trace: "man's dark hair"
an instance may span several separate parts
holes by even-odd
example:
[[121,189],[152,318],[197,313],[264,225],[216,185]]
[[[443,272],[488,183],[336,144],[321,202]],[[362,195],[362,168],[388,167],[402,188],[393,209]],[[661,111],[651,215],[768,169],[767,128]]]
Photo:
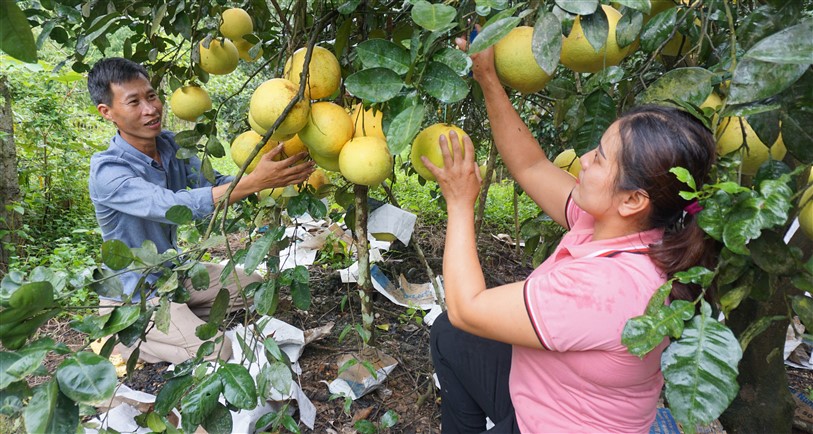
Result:
[[112,92],[110,88],[111,83],[119,84],[131,81],[141,76],[149,80],[149,75],[147,71],[143,66],[128,59],[117,57],[100,59],[93,67],[88,75],[88,90],[95,105],[101,104],[112,105]]

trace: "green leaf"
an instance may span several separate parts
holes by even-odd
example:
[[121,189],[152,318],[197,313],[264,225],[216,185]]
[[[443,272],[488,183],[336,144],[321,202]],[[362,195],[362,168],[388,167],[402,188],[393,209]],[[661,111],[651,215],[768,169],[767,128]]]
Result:
[[597,0],[556,0],[555,3],[562,9],[573,14],[580,15],[588,15],[594,13],[598,9],[599,1]]
[[640,38],[641,42],[641,47],[644,52],[649,53],[654,51],[667,40],[675,28],[676,24],[677,8],[671,8],[652,17],[643,27]]
[[17,381],[23,380],[39,368],[47,353],[47,350],[36,350],[38,351],[0,352],[0,390],[6,389],[11,384]]
[[748,346],[752,340],[766,330],[773,322],[778,321],[787,320],[787,316],[772,316],[770,317],[761,317],[749,324],[749,325],[740,335],[739,342],[743,352],[745,352]]
[[773,110],[747,116],[746,118],[748,123],[752,128],[762,142],[771,144],[775,143],[780,133],[779,110]]
[[[307,280],[304,281],[296,279],[290,285],[291,295],[293,304],[297,309],[304,310],[308,310],[311,303],[311,296],[309,284]],[[307,275],[307,268],[300,265],[295,268],[298,269],[302,269]]]
[[738,371],[737,367],[742,355],[742,350],[733,333],[728,328],[711,318],[711,308],[705,301],[701,301],[701,314],[695,316],[686,326],[680,339],[671,343],[662,355],[661,366],[666,384],[666,398],[676,420],[687,426],[710,423],[724,411],[737,394],[739,387],[737,380]]
[[777,64],[744,57],[737,65],[732,77],[729,94],[727,98],[727,104],[733,105],[742,104],[765,99],[778,94],[789,87],[805,73],[809,66],[793,64]]
[[420,82],[421,87],[426,93],[444,103],[449,104],[457,102],[465,98],[469,90],[465,81],[457,75],[455,71],[443,64],[432,61],[428,63]]
[[687,270],[675,273],[675,277],[682,283],[687,284],[696,284],[704,288],[708,288],[711,284],[715,276],[714,270],[713,271],[701,266],[694,266]]
[[464,76],[468,74],[472,65],[471,59],[464,51],[449,47],[444,47],[433,55],[432,60],[444,64],[453,70],[458,76]]
[[28,385],[25,381],[18,381],[3,389],[2,397],[0,395],[0,415],[11,417],[18,417],[25,409],[24,402],[28,402],[28,401],[32,394],[32,392]]
[[26,431],[30,433],[50,433],[71,434],[75,433],[79,422],[79,406],[60,391],[55,380],[51,380],[35,387],[33,396],[24,411],[23,416]]
[[262,315],[273,315],[276,311],[279,301],[279,292],[275,280],[269,280],[264,282],[255,293],[254,298],[254,304],[258,313]]
[[808,296],[791,296],[793,310],[805,326],[808,331],[813,327],[813,299]]
[[200,424],[215,407],[217,405],[219,396],[223,390],[223,386],[218,370],[214,373],[207,376],[186,395],[181,400],[181,412],[186,420],[190,423],[195,425]]
[[270,363],[268,372],[270,381],[273,388],[279,392],[284,396],[288,395],[293,379],[292,373],[289,367],[284,362],[273,362]]
[[91,339],[97,339],[106,336],[112,335],[128,327],[137,321],[141,313],[139,305],[126,305],[115,307],[109,318],[104,325],[100,334],[91,336]]
[[40,309],[53,306],[54,302],[54,291],[51,282],[31,282],[23,285],[16,289],[11,295],[8,302],[11,308],[33,308]]
[[252,243],[245,258],[244,267],[246,274],[250,274],[254,272],[259,264],[263,262],[275,240],[271,232],[266,232],[263,236]]
[[117,382],[116,370],[110,361],[92,352],[82,351],[63,361],[59,366],[56,372],[56,376],[61,392],[76,402],[92,405],[102,402],[111,398],[114,392]]
[[622,335],[622,342],[628,349],[630,353],[642,358],[663,342],[666,336],[679,337],[683,331],[685,321],[691,318],[694,312],[694,305],[684,300],[677,300],[668,305],[660,305],[654,315],[647,315],[635,317],[626,322]]
[[798,107],[790,107],[785,110],[780,111],[780,118],[782,122],[783,140],[788,151],[792,155],[801,162],[805,164],[813,163],[813,146],[809,146],[813,141],[813,113],[804,104]]
[[425,114],[425,105],[418,103],[415,105],[409,106],[395,116],[391,122],[387,131],[387,143],[391,154],[398,155],[406,149],[420,130]]
[[205,289],[209,287],[210,283],[210,279],[208,271],[206,268],[206,266],[199,262],[197,262],[189,269],[188,274],[193,288],[199,290]]
[[583,104],[585,111],[584,121],[577,131],[573,140],[573,144],[577,154],[582,155],[597,146],[603,134],[616,118],[616,108],[615,103],[612,98],[603,90],[599,90],[587,96]]
[[400,76],[393,70],[381,67],[365,69],[357,72],[348,77],[345,82],[345,86],[350,93],[355,96],[370,102],[384,102],[389,100],[399,94],[404,85]]
[[694,192],[697,189],[695,180],[691,174],[688,170],[682,167],[674,167],[670,169],[670,173],[675,174],[679,181],[688,185]]
[[737,308],[742,301],[750,294],[752,288],[748,285],[742,285],[734,288],[725,293],[720,299],[721,310],[727,319],[730,312]]
[[766,231],[758,238],[753,240],[750,245],[752,259],[756,265],[767,273],[781,275],[787,275],[795,272],[797,261],[793,256],[788,245],[784,241],[782,236],[772,231]]
[[432,4],[427,1],[421,0],[417,0],[414,4],[411,13],[413,21],[418,25],[430,31],[434,31],[444,28],[453,21],[456,15],[456,11],[454,7],[443,4]]
[[541,10],[534,26],[532,41],[532,53],[537,64],[549,75],[553,76],[559,62],[562,44],[562,40],[561,25],[558,19],[554,14],[543,9]]
[[132,346],[141,336],[144,332],[149,322],[155,307],[149,306],[145,312],[142,312],[137,321],[125,329],[118,333],[119,340],[126,346]]
[[593,12],[588,15],[582,15],[580,18],[580,24],[587,40],[597,54],[606,44],[607,38],[609,31],[609,23],[606,14],[602,8],[598,8]]
[[201,425],[208,434],[233,434],[233,418],[231,413],[227,407],[218,402],[213,409],[205,417],[201,424]]
[[380,39],[370,39],[359,44],[356,48],[356,53],[364,68],[373,68],[380,67],[387,68],[401,75],[405,74],[409,71],[411,63],[409,53],[402,47],[388,40]]
[[194,382],[194,378],[190,374],[185,376],[177,377],[170,379],[160,390],[156,398],[154,411],[162,416],[166,416],[171,410],[177,406],[181,399]]
[[353,426],[354,429],[361,434],[375,434],[377,431],[376,427],[370,420],[362,419],[355,422]]
[[637,10],[643,13],[649,14],[651,5],[650,4],[650,0],[615,0],[615,2],[619,4],[635,10]]
[[171,304],[169,300],[165,297],[161,297],[154,318],[155,327],[164,334],[168,334],[169,328],[171,321],[171,315],[170,310]]
[[775,64],[788,64],[808,66],[813,63],[813,28],[813,20],[809,19],[801,23],[778,32],[763,39],[751,48],[743,57]]
[[638,104],[661,103],[675,100],[687,102],[697,106],[701,105],[713,90],[712,80],[715,76],[712,72],[700,67],[676,68],[664,74],[635,99]]
[[489,25],[486,25],[472,42],[468,50],[469,55],[475,54],[486,49],[499,41],[520,23],[521,18],[517,17],[506,17],[498,20]]
[[234,406],[240,409],[252,409],[256,407],[257,403],[257,393],[253,379],[248,370],[243,366],[238,364],[228,363],[219,368],[219,372],[224,388],[223,394],[226,400]]
[[643,26],[643,14],[639,11],[627,10],[618,22],[616,26],[616,41],[620,47],[628,47],[638,38]]
[[650,299],[647,305],[644,315],[651,316],[656,314],[661,307],[665,305],[673,287],[673,283],[674,279],[670,279],[658,288],[657,290]]
[[379,422],[382,429],[386,429],[390,428],[394,426],[398,423],[399,419],[398,413],[393,410],[388,410],[381,418]]
[[166,215],[166,219],[178,225],[186,224],[193,220],[193,214],[191,210],[187,207],[183,205],[174,205],[167,211]]
[[27,63],[37,63],[37,48],[31,27],[25,15],[20,9],[16,2],[10,1],[4,1],[0,3],[0,49],[8,54],[12,57]]
[[102,262],[113,270],[120,270],[125,268],[133,262],[134,257],[129,247],[123,242],[116,239],[104,241],[101,246]]

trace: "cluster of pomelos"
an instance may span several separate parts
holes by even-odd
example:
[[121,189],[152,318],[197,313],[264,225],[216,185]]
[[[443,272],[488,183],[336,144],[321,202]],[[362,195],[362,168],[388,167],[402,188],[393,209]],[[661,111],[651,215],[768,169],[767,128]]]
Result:
[[[498,76],[503,84],[524,94],[541,91],[552,78],[536,62],[531,48],[533,32],[533,27],[521,26],[514,29],[494,46],[495,65]],[[622,48],[616,40],[616,27],[622,16],[618,10],[609,5],[601,5],[608,21],[608,32],[604,46],[596,51],[587,39],[577,16],[568,35],[563,38],[560,59],[562,65],[575,72],[594,73],[607,67],[617,65],[636,48],[637,42]],[[739,151],[742,159],[742,173],[752,175],[770,157],[774,159],[783,159],[786,151],[781,134],[770,148],[762,142],[744,118],[738,117],[728,117],[720,120],[716,135],[719,156]],[[555,164],[577,177],[580,169],[579,157],[570,149],[563,152],[554,159]],[[662,54],[677,56],[685,52],[690,45],[684,36],[678,33],[663,49]],[[650,13],[650,17],[678,4],[674,0],[654,0]],[[722,104],[722,99],[713,92],[700,107],[717,110]]]

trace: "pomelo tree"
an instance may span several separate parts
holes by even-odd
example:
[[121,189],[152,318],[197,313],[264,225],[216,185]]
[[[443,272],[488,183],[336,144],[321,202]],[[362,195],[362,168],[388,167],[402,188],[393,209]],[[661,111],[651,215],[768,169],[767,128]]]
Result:
[[[696,198],[704,208],[697,216],[704,230],[722,246],[715,269],[693,268],[675,278],[717,290],[714,306],[700,300],[665,304],[672,282],[659,289],[646,312],[629,322],[622,339],[634,354],[643,356],[667,336],[672,340],[662,359],[668,405],[687,431],[720,417],[727,431],[790,431],[793,407],[780,355],[788,325],[795,314],[809,330],[813,325],[811,241],[796,227],[812,227],[805,203],[813,152],[813,1],[779,0],[616,0],[551,0],[522,3],[505,0],[380,2],[376,1],[248,1],[232,5],[224,1],[182,2],[48,0],[39,2],[3,2],[0,6],[0,48],[14,58],[35,62],[37,47],[50,40],[69,49],[65,63],[79,73],[89,70],[88,54],[120,55],[145,64],[153,74],[153,85],[167,95],[191,82],[206,86],[210,74],[230,70],[234,52],[208,67],[215,48],[228,46],[221,32],[221,12],[239,5],[254,20],[251,31],[241,30],[235,49],[252,74],[241,91],[251,93],[262,81],[284,76],[286,60],[305,46],[301,78],[307,78],[315,47],[331,51],[341,65],[341,89],[317,97],[348,108],[360,104],[383,112],[383,133],[390,156],[404,156],[422,128],[438,123],[456,124],[473,137],[475,143],[490,143],[481,94],[469,76],[470,59],[451,42],[456,35],[470,37],[472,54],[497,43],[517,27],[532,27],[530,53],[542,77],[531,77],[514,93],[516,106],[551,158],[569,148],[579,156],[595,147],[606,128],[626,108],[645,103],[675,104],[703,120],[712,131],[726,132],[725,151],[731,149],[731,127],[739,130],[743,139],[718,160],[714,183],[701,188],[679,167],[673,173],[686,183],[685,198]],[[48,351],[71,352],[51,341],[29,339],[38,326],[61,310],[53,287],[67,284],[42,276],[8,276],[3,279],[0,318],[0,338],[8,351],[0,353],[5,371],[0,385],[10,397],[9,412],[25,412],[28,430],[72,431],[78,422],[78,404],[109,398],[116,383],[102,357],[77,352],[55,371],[56,379],[32,391],[24,384]],[[245,376],[228,371],[213,380],[179,376],[159,398],[156,419],[179,403],[188,425],[206,424],[221,393],[232,406],[249,405],[235,389],[256,391],[266,377],[237,383]],[[284,243],[282,230],[273,228],[230,257],[231,263],[252,270],[262,263],[269,265],[270,277],[261,287],[247,288],[260,313],[274,313],[281,289],[289,288],[296,307],[308,307],[307,271],[280,272],[275,254]],[[103,263],[86,284],[105,294],[117,289],[109,271],[131,267],[152,268],[177,257],[111,242],[102,247]],[[182,156],[201,155],[205,174],[211,175],[210,158],[225,154],[216,134],[223,104],[203,113],[191,129],[177,133]],[[112,336],[123,342],[136,343],[154,312],[145,306],[123,306],[102,322],[76,326],[92,338]],[[370,269],[365,257],[367,188],[380,188],[374,185],[344,183],[335,190],[334,200],[350,210],[353,195],[362,269]],[[263,120],[264,135],[244,162],[241,173],[298,102],[311,98],[308,79],[298,81],[298,88],[276,119]],[[193,252],[221,243],[231,220],[220,207]],[[302,193],[280,201],[292,215],[325,213],[314,196]],[[547,231],[533,228],[541,218],[526,225],[529,250],[545,250],[554,240],[537,236]],[[167,276],[199,278],[193,260]],[[265,420],[295,430],[294,422],[281,416]],[[167,217],[181,224],[190,219],[180,208]],[[161,283],[164,294],[172,294],[178,283],[170,278]],[[395,174],[383,183],[387,191],[398,190]],[[124,38],[121,51],[111,52],[111,39]],[[339,164],[318,154],[312,157],[322,166]],[[369,274],[358,282],[369,297]],[[404,174],[418,176],[407,161]],[[774,152],[780,137],[786,152]],[[766,150],[756,148],[754,134]],[[706,103],[715,94],[720,103]],[[364,325],[373,323],[369,310]],[[475,23],[483,26],[474,38]],[[762,160],[752,163],[759,149]]]

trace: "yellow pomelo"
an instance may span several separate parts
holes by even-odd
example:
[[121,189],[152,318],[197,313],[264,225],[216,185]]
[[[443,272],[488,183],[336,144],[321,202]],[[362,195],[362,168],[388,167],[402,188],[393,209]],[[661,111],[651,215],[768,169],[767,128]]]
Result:
[[[258,127],[267,131],[276,121],[290,102],[298,94],[298,87],[290,81],[282,78],[274,78],[263,83],[253,92],[249,106],[249,113]],[[308,121],[308,116],[310,112],[310,105],[308,99],[302,99],[294,105],[292,109],[278,127],[272,136],[273,140],[284,140],[299,132]]]
[[[308,88],[311,99],[321,99],[330,96],[337,91],[341,82],[341,69],[338,60],[332,52],[324,48],[315,45],[309,66],[309,71]],[[296,51],[291,58],[287,59],[284,69],[284,77],[290,80],[298,86],[300,82],[303,67],[307,48],[303,47]]]
[[628,53],[630,47],[620,48],[616,39],[616,26],[622,15],[615,9],[606,5],[601,5],[608,19],[609,31],[604,45],[597,52],[587,39],[580,23],[580,16],[575,19],[570,34],[563,41],[560,60],[563,65],[576,72],[592,73],[597,72],[608,66],[618,65]]
[[377,137],[386,140],[382,125],[383,117],[383,112],[379,110],[375,111],[371,108],[364,111],[362,103],[354,106],[351,116],[354,123],[354,132],[353,137],[359,137],[364,136]]
[[299,139],[298,135],[295,135],[289,139],[288,139],[283,142],[283,151],[281,156],[286,158],[297,154],[301,152],[307,152],[308,150],[305,144]]
[[445,135],[447,139],[447,143],[451,152],[452,144],[449,138],[449,131],[454,130],[457,134],[461,147],[461,151],[463,151],[463,137],[466,133],[458,127],[448,124],[438,123],[426,128],[417,135],[412,144],[410,158],[415,171],[422,177],[427,180],[436,181],[436,179],[426,167],[421,160],[420,156],[426,156],[436,167],[444,167],[443,158],[439,144],[439,139],[441,135]]
[[340,172],[339,160],[339,156],[325,156],[312,151],[309,154],[312,159],[319,167],[328,171],[336,172]]
[[307,180],[307,185],[311,186],[315,190],[317,190],[321,187],[325,185],[331,183],[325,172],[321,169],[318,168],[311,173]]
[[234,44],[228,39],[223,39],[221,44],[221,39],[213,39],[210,44],[208,49],[204,47],[202,43],[199,44],[200,58],[200,65],[202,69],[210,74],[217,75],[223,75],[228,74],[235,70],[238,64],[239,54]]
[[524,94],[534,93],[542,90],[551,78],[537,63],[532,52],[531,46],[533,33],[533,28],[528,26],[520,26],[513,29],[504,37],[494,45],[494,59],[496,71],[501,83]]
[[691,49],[692,45],[691,41],[687,37],[680,33],[676,33],[667,43],[659,54],[674,57],[682,57]]
[[[481,179],[484,180],[486,179],[487,169],[487,162],[483,162],[479,167],[480,175]],[[491,181],[492,183],[496,182],[497,177],[496,170],[492,171]]]
[[[813,239],[813,187],[809,187],[803,194],[799,203],[802,207],[798,215],[800,226],[805,234],[811,239]],[[811,170],[808,180],[808,185],[813,181],[813,170]]]
[[279,187],[277,188],[265,189],[258,192],[258,197],[260,201],[268,197],[272,197],[274,200],[278,200],[281,196],[284,190],[284,187]]
[[370,186],[375,186],[379,184],[392,174],[393,161],[385,140],[375,137],[364,136],[351,139],[343,146],[339,158],[339,165],[341,174],[350,181],[356,184]]
[[[737,117],[726,117],[721,120],[717,132],[717,155],[726,155],[739,149],[742,156],[742,173],[750,175],[755,174],[760,165],[769,159],[769,149],[759,138],[745,119]],[[770,155],[772,159],[779,160],[783,159],[786,153],[786,149],[780,132],[778,138],[770,149]],[[745,142],[747,149],[743,147],[743,128],[745,133]],[[739,126],[741,119],[743,127]]]
[[562,169],[568,172],[575,177],[578,178],[581,168],[581,163],[574,149],[566,149],[556,156],[553,161],[553,164]]
[[264,134],[268,131],[267,130],[263,128],[254,120],[252,115],[250,111],[249,110],[248,117],[248,122],[252,130],[261,135],[266,135]]
[[[243,165],[256,145],[261,141],[262,136],[253,131],[247,131],[237,136],[231,144],[230,155],[234,163],[239,167]],[[278,143],[272,140],[268,140],[246,169],[246,173],[251,173],[256,167],[263,155],[271,151]]]
[[252,62],[261,57],[263,53],[263,49],[261,47],[258,51],[256,57],[251,58],[249,50],[255,45],[243,39],[238,39],[234,43],[238,51],[238,54],[240,58],[248,62]]
[[198,86],[184,86],[175,90],[170,98],[170,106],[172,111],[178,118],[189,121],[194,121],[204,113],[212,108],[212,102],[207,92],[202,88]]
[[311,112],[304,127],[299,131],[298,136],[311,152],[320,154],[324,156],[337,157],[345,143],[353,137],[353,124],[350,116],[344,108],[334,103],[325,101],[314,103],[311,108]]
[[219,28],[222,35],[234,41],[240,40],[245,35],[253,32],[253,23],[249,14],[244,10],[240,8],[231,8],[223,11],[221,15],[222,21]]
[[722,106],[723,102],[719,95],[713,91],[700,106],[700,108],[709,108],[717,110]]

